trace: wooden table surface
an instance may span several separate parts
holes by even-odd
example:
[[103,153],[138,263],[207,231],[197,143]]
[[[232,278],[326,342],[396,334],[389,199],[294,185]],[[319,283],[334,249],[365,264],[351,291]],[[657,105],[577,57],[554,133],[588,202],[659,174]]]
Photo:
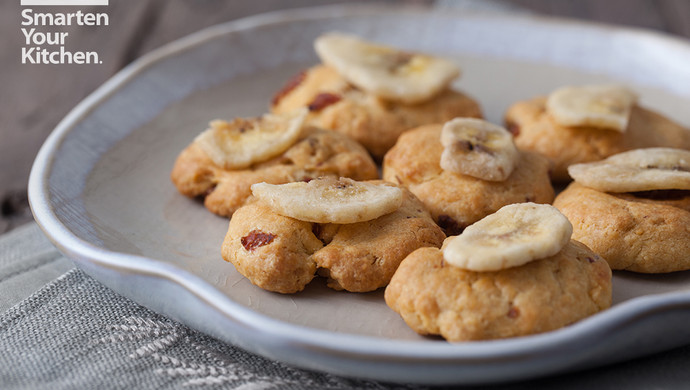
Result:
[[[250,1],[230,0],[139,0],[135,1],[111,0],[107,7],[80,7],[83,11],[108,12],[110,24],[106,27],[72,26],[59,28],[69,33],[67,50],[97,50],[103,63],[98,65],[49,65],[21,64],[21,49],[24,45],[24,37],[20,30],[22,8],[19,0],[0,2],[0,28],[2,35],[0,46],[2,68],[1,79],[2,91],[0,105],[0,234],[31,220],[26,194],[27,181],[33,159],[43,141],[61,119],[81,100],[125,65],[142,55],[166,43],[205,27],[245,16],[272,10],[342,2],[330,0],[254,0]],[[501,2],[539,13],[656,30],[690,39],[690,0],[506,0]],[[40,12],[75,12],[63,7],[40,7]],[[434,0],[409,0],[397,3],[434,5]],[[378,0],[390,3],[394,1]]]

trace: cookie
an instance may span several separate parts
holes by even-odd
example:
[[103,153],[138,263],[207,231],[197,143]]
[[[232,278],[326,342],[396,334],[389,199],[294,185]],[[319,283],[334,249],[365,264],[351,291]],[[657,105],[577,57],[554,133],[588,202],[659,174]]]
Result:
[[176,161],[171,174],[171,178],[174,184],[183,195],[194,198],[203,198],[204,204],[210,211],[216,214],[229,217],[251,197],[250,186],[255,183],[264,182],[276,184],[308,180],[323,176],[348,177],[358,180],[374,179],[378,177],[377,166],[363,147],[343,134],[308,126],[303,129],[297,141],[284,152],[266,161],[259,162],[242,169],[227,169],[216,164],[196,141],[183,150]]
[[333,67],[325,65],[317,65],[300,73],[288,82],[273,98],[271,110],[275,113],[286,113],[302,107],[308,107],[310,111],[307,121],[316,126],[341,132],[361,143],[375,158],[380,159],[393,146],[400,135],[407,130],[424,124],[444,122],[456,117],[481,117],[481,111],[478,103],[469,96],[449,88],[443,90],[428,100],[418,103],[410,104],[384,99],[356,87],[340,75]]
[[549,203],[554,199],[554,192],[548,176],[549,164],[547,159],[535,153],[520,151],[517,164],[508,178],[502,181],[489,181],[445,170],[440,166],[441,156],[444,150],[440,140],[443,124],[435,124],[420,127],[403,134],[395,145],[386,155],[383,162],[383,178],[388,181],[400,184],[406,187],[422,201],[436,222],[450,235],[457,235],[467,226],[496,211],[505,205],[524,202]]
[[372,291],[387,285],[402,259],[417,248],[428,246],[439,247],[445,236],[431,218],[419,200],[407,190],[402,189],[402,204],[397,210],[371,220],[348,224],[323,224],[303,221],[277,214],[270,206],[261,201],[256,201],[239,208],[232,217],[227,234],[222,245],[222,258],[233,264],[237,270],[254,284],[266,290],[283,293],[292,293],[300,291],[317,275],[327,278],[327,285],[333,289],[360,292]]
[[662,146],[690,149],[690,130],[653,111],[636,104],[632,105],[625,132],[597,128],[592,126],[571,127],[559,125],[547,111],[547,97],[539,97],[513,104],[505,114],[506,127],[514,134],[516,144],[519,148],[539,153],[549,158],[554,165],[552,175],[553,181],[566,182],[570,180],[567,170],[568,166],[577,163],[597,161],[620,152],[640,148]]
[[609,193],[600,191],[572,182],[554,201],[554,206],[567,216],[573,226],[573,238],[582,242],[604,257],[609,263],[612,269],[633,271],[643,273],[664,273],[690,269],[690,190],[666,190],[625,193]]
[[388,306],[398,313],[411,328],[422,335],[440,335],[451,342],[495,339],[522,336],[554,330],[573,323],[609,307],[611,303],[611,271],[606,262],[581,243],[571,240],[560,252],[550,257],[533,261],[521,266],[490,272],[469,271],[446,263],[442,251],[436,248],[421,248],[410,254],[401,264],[385,291],[385,299]]

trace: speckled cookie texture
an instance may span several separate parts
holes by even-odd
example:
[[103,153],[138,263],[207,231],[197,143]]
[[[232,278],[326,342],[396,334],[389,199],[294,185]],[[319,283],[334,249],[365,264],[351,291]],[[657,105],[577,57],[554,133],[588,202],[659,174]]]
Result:
[[618,194],[601,192],[572,182],[556,199],[554,204],[573,224],[573,238],[583,242],[606,259],[612,268],[618,270],[626,270],[643,273],[663,273],[690,269],[690,191],[647,191],[643,193],[626,193]]
[[418,104],[406,104],[384,100],[361,90],[350,84],[331,67],[323,65],[318,65],[303,72],[293,78],[274,97],[272,107],[273,113],[288,113],[300,107],[308,107],[310,111],[309,123],[317,126],[342,132],[359,142],[376,158],[381,158],[395,143],[398,137],[405,131],[424,124],[444,122],[456,117],[481,117],[481,111],[477,102],[464,94],[448,88],[429,100]]
[[358,180],[367,180],[379,178],[377,168],[373,160],[362,146],[342,134],[312,127],[306,127],[299,140],[285,152],[267,161],[257,163],[245,169],[230,170],[217,166],[197,144],[193,143],[181,152],[176,161],[171,174],[171,179],[180,192],[189,197],[203,197],[205,206],[212,212],[222,216],[230,216],[241,206],[246,203],[251,194],[250,186],[255,183],[264,182],[275,184],[307,180],[323,176],[346,177]]
[[632,107],[627,130],[623,133],[613,130],[606,130],[588,127],[566,127],[557,125],[545,109],[546,97],[539,97],[533,99],[516,103],[507,110],[505,117],[506,127],[514,134],[516,145],[522,149],[537,152],[549,158],[555,165],[551,176],[555,181],[564,182],[571,180],[566,170],[568,166],[577,163],[597,161],[624,151],[640,148],[661,146],[690,149],[690,130],[672,121],[657,113],[638,105]]
[[548,176],[549,163],[547,159],[535,153],[521,151],[520,160],[511,175],[504,181],[487,181],[464,175],[443,170],[440,165],[440,160],[443,149],[440,139],[442,124],[433,124],[419,127],[402,135],[396,144],[386,155],[383,162],[383,178],[388,181],[400,184],[410,189],[425,205],[434,219],[445,231],[447,235],[457,235],[467,226],[509,204],[526,202],[551,203],[554,198],[554,191]]
[[434,248],[417,249],[404,260],[385,291],[385,299],[388,306],[398,313],[413,330],[424,335],[439,335],[452,342],[506,338],[545,332],[566,326],[609,307],[611,303],[611,271],[606,262],[581,243],[572,240],[558,254],[547,258],[533,261],[522,266],[491,272],[473,272],[446,264],[441,250]]
[[222,246],[222,257],[233,264],[237,270],[254,284],[266,290],[283,293],[294,293],[302,290],[317,274],[327,278],[327,285],[333,289],[360,292],[370,291],[386,286],[402,260],[415,249],[428,246],[439,247],[445,237],[442,231],[433,221],[419,200],[407,190],[403,189],[403,202],[398,210],[369,221],[350,224],[316,224],[278,215],[260,201],[250,203],[238,209],[231,219],[228,231]]

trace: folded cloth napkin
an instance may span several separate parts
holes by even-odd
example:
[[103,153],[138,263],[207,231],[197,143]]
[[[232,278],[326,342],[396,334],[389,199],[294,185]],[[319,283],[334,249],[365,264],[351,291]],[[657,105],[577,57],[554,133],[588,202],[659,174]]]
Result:
[[130,389],[163,389],[196,386],[238,389],[375,389],[409,388],[366,381],[354,380],[292,368],[254,355],[201,334],[119,296],[77,269],[72,269],[0,317],[0,382],[3,389],[13,388],[50,389],[70,388],[99,389],[121,388]]

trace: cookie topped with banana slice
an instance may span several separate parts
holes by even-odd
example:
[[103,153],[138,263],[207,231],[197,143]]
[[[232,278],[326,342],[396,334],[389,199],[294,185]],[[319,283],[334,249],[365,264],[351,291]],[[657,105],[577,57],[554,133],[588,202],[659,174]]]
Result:
[[521,149],[535,151],[549,158],[555,166],[551,176],[555,181],[566,182],[570,180],[567,170],[570,165],[601,160],[612,155],[634,149],[654,147],[672,147],[690,150],[690,130],[675,122],[639,104],[637,94],[626,86],[610,84],[594,84],[592,85],[570,86],[557,89],[547,96],[518,102],[512,105],[505,114],[506,127],[513,133],[516,145]]
[[613,269],[618,269],[644,273],[664,273],[690,269],[690,176],[690,151],[670,148],[649,148],[634,150],[614,155],[598,162],[571,165],[568,170],[574,181],[556,199],[554,203],[573,223],[575,238],[583,242],[605,257]]
[[254,201],[238,209],[232,217],[222,248],[222,256],[253,284],[266,290],[283,293],[293,293],[301,291],[317,276],[326,278],[327,285],[333,289],[360,292],[372,291],[387,285],[402,259],[417,248],[429,246],[439,248],[445,236],[417,198],[406,189],[383,181],[357,181],[345,178],[324,177],[305,182],[276,185],[261,183],[252,185]]
[[383,179],[406,187],[423,202],[436,222],[450,235],[459,234],[464,228],[508,204],[527,202],[550,203],[554,197],[554,191],[549,179],[549,161],[536,153],[519,151],[514,145],[511,134],[504,128],[480,119],[468,118],[456,118],[445,123],[423,126],[403,134],[395,145],[386,155],[383,162]]
[[447,238],[440,250],[436,248],[422,248],[413,252],[403,260],[385,291],[385,299],[388,306],[399,314],[412,329],[423,335],[439,335],[452,342],[518,337],[557,329],[571,324],[611,306],[612,297],[612,274],[607,262],[582,243],[571,239],[572,228],[567,218],[552,206],[532,203],[520,203],[506,206],[469,227],[460,235]]
[[598,162],[577,164],[570,166],[567,171],[576,183],[605,192],[633,192],[663,190],[690,190],[690,151],[671,148],[645,148],[617,154]]
[[271,109],[273,113],[286,113],[305,106],[310,110],[307,122],[317,126],[342,132],[360,142],[375,158],[381,158],[405,130],[425,124],[443,122],[456,117],[481,117],[481,111],[477,102],[468,96],[451,88],[451,84],[462,72],[454,62],[440,57],[398,49],[366,41],[353,35],[331,31],[317,38],[313,46],[322,63],[300,73],[287,82],[273,97]]
[[511,134],[505,129],[484,120],[469,118],[456,118],[444,124],[441,133],[441,143],[444,149],[441,155],[440,165],[442,169],[490,181],[504,181],[511,175],[520,158],[519,153],[513,142]]
[[211,122],[209,128],[197,136],[195,140],[181,152],[174,165],[171,175],[172,181],[182,194],[191,198],[201,198],[208,209],[215,214],[228,217],[251,196],[251,185],[260,182],[279,184],[298,181],[307,181],[321,176],[350,177],[360,181],[378,178],[377,166],[363,147],[343,134],[321,129],[305,124],[307,109],[301,109],[287,114],[268,114],[253,118],[237,118],[231,121],[216,120]]
[[315,51],[325,65],[331,66],[350,83],[363,90],[385,99],[411,104],[420,103],[430,99],[448,86],[450,82],[460,75],[460,68],[449,60],[424,54],[407,52],[390,47],[371,43],[349,34],[331,32],[318,37],[314,43]]
[[549,95],[546,102],[546,109],[556,123],[566,127],[591,127],[597,129],[611,130],[621,132],[626,132],[632,107],[637,101],[637,96],[632,90],[620,85],[586,85],[584,86],[572,86],[559,88]]
[[522,203],[505,206],[496,212],[471,225],[462,233],[446,240],[442,249],[445,261],[454,266],[473,271],[496,271],[523,265],[531,261],[551,256],[559,252],[570,240],[572,233],[572,226],[565,216],[552,206],[532,203]]

